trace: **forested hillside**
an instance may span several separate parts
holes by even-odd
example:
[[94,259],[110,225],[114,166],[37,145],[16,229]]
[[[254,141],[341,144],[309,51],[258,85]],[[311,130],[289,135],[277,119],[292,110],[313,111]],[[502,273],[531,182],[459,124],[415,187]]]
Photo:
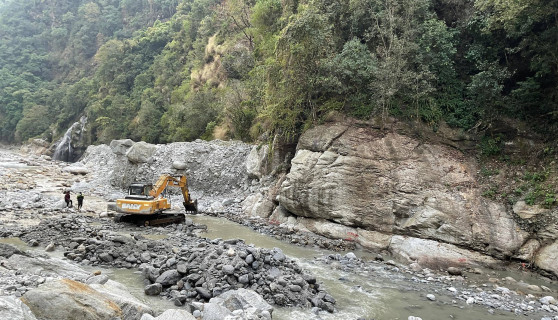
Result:
[[505,116],[525,121],[534,129],[552,139],[558,131],[558,0],[498,0],[222,0],[1,0],[0,5],[0,140],[8,143],[22,142],[35,136],[53,141],[84,114],[88,117],[88,139],[91,144],[124,137],[156,143],[216,138],[231,138],[252,141],[266,133],[278,133],[290,138],[333,115],[344,115],[361,119],[384,119],[389,116],[425,122],[435,130],[441,121],[464,130],[485,127],[495,119]]

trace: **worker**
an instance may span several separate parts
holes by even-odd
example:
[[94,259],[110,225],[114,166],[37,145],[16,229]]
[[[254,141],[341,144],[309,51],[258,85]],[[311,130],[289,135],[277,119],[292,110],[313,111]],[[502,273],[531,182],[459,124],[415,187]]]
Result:
[[70,196],[70,191],[66,191],[65,194],[65,195],[64,199],[66,203],[66,207],[72,207],[73,204]]
[[77,196],[78,206],[78,210],[80,210],[82,208],[84,196],[83,196],[82,192],[78,192],[80,193]]

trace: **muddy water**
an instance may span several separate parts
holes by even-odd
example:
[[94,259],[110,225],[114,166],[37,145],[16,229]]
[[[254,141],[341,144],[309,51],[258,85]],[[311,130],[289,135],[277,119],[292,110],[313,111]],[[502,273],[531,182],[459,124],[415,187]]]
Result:
[[[437,320],[448,319],[469,320],[540,319],[542,316],[517,316],[509,312],[496,310],[492,313],[485,307],[473,305],[467,305],[462,301],[444,293],[444,288],[433,285],[427,286],[422,286],[406,279],[408,275],[386,271],[380,264],[374,272],[374,278],[365,273],[345,272],[333,267],[314,262],[314,257],[329,253],[324,250],[300,247],[282,242],[274,238],[257,233],[246,227],[223,219],[205,216],[189,216],[197,223],[208,225],[207,231],[199,235],[210,239],[221,238],[226,239],[241,238],[248,244],[252,243],[257,246],[265,248],[280,247],[284,253],[297,260],[302,267],[311,271],[324,285],[328,292],[334,296],[337,301],[338,313],[330,314],[322,312],[317,315],[308,310],[287,308],[276,308],[273,314],[273,319],[288,320],[307,320],[311,319],[336,320],[354,320],[359,318],[381,320],[402,319],[406,320],[410,316],[416,316],[426,320]],[[429,301],[426,297],[427,293],[436,295],[436,301]],[[521,275],[511,273],[503,276],[511,276],[520,279]],[[358,257],[366,254],[362,252],[354,252]],[[499,274],[494,276],[501,278]]]

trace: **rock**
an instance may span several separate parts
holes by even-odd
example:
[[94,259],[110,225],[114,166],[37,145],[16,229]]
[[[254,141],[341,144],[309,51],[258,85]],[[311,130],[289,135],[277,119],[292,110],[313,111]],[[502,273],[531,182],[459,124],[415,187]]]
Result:
[[390,245],[390,250],[394,255],[409,261],[416,261],[423,267],[427,267],[433,269],[447,268],[454,265],[459,264],[462,266],[477,267],[478,265],[489,266],[497,266],[501,264],[499,261],[491,257],[480,254],[476,252],[466,250],[449,244],[445,244],[430,240],[399,236],[393,236]]
[[134,143],[135,142],[130,139],[124,139],[120,140],[115,140],[111,141],[110,145],[109,145],[112,152],[117,155],[126,155],[126,154],[128,150]]
[[175,161],[172,163],[172,167],[175,169],[180,170],[185,170],[187,167],[187,163],[182,161]]
[[168,310],[167,310],[157,317],[153,318],[154,317],[147,317],[144,319],[143,317],[139,320],[196,320],[196,317],[184,310],[174,309],[170,309]]
[[157,278],[155,282],[159,283],[163,286],[170,286],[176,284],[177,281],[182,277],[178,271],[173,269],[174,270],[168,270],[166,271],[158,277]]
[[224,306],[214,303],[208,303],[204,305],[203,317],[202,320],[221,320],[226,319],[226,317],[232,315],[231,311]]
[[558,276],[558,263],[556,263],[556,258],[558,255],[558,240],[553,243],[540,249],[537,253],[535,258],[535,262],[536,266],[542,269],[552,273]]
[[437,300],[436,299],[434,295],[432,294],[427,294],[427,296],[426,296],[428,300],[433,301]]
[[[476,184],[477,168],[473,161],[462,161],[468,156],[442,144],[427,143],[395,132],[387,133],[374,128],[335,123],[318,126],[306,131],[299,139],[295,156],[291,162],[291,168],[281,186],[277,200],[282,207],[299,217],[328,220],[347,227],[358,226],[363,229],[391,234],[395,233],[412,235],[417,238],[425,238],[462,247],[468,247],[504,258],[516,252],[528,237],[528,233],[521,230],[506,207],[501,203],[482,197],[480,188],[460,188],[457,192],[455,186]],[[489,243],[488,247],[479,247],[477,243]],[[462,212],[476,212],[466,216]]]
[[[258,312],[266,311],[271,314],[274,308],[266,302],[260,295],[255,292],[251,290],[243,289],[238,289],[236,290],[231,290],[224,293],[217,297],[213,298],[209,301],[211,305],[212,304],[220,306],[225,308],[230,312],[237,310],[245,310],[248,308],[253,308],[260,311]],[[205,320],[207,310],[207,303],[204,309],[204,318]]]
[[[103,319],[109,319],[118,317],[131,318],[137,316],[138,319],[143,313],[153,314],[151,309],[135,299],[128,292],[127,296],[122,286],[118,287],[114,285],[107,287],[103,285],[97,285],[89,286],[85,284],[67,279],[48,282],[24,294],[22,301],[30,308],[34,315],[43,320],[74,319],[92,320]],[[103,291],[98,291],[99,288],[103,288]]]
[[513,207],[513,212],[523,219],[529,219],[534,217],[538,215],[548,213],[550,210],[542,207],[538,205],[527,205],[525,201],[518,201]]
[[473,304],[475,303],[475,299],[473,297],[469,297],[466,301],[466,304],[471,305],[469,304]]
[[80,174],[81,175],[85,175],[89,173],[89,169],[83,166],[73,165],[71,165],[64,168],[63,171],[66,172],[76,175]]
[[224,265],[222,268],[223,273],[227,275],[231,275],[234,274],[235,270],[234,266],[230,265]]
[[550,296],[546,296],[539,299],[539,302],[544,305],[548,305],[552,304],[553,305],[557,305],[558,303],[556,299],[554,297]]
[[14,296],[0,296],[0,314],[2,318],[8,320],[36,320],[36,318],[26,304],[22,303],[22,301]]
[[462,275],[462,270],[458,268],[454,267],[449,267],[447,270],[448,274],[453,275],[458,275],[456,276]]
[[157,145],[150,144],[143,141],[139,141],[141,142],[134,143],[129,149],[126,154],[127,157],[130,162],[138,164],[139,163],[145,163],[149,161],[157,149]]
[[268,155],[269,145],[264,145],[262,146],[256,146],[252,147],[250,153],[246,159],[246,170],[250,178],[254,178],[259,179],[263,176],[268,173],[269,167],[269,162],[267,161]]
[[195,289],[196,291],[203,299],[208,300],[212,298],[212,293],[208,290],[204,288],[200,287],[196,287]]
[[154,283],[156,284],[147,285],[144,290],[144,293],[151,296],[158,295],[162,292],[162,289],[163,287],[161,283]]
[[350,260],[355,259],[357,259],[357,256],[352,252],[348,252],[345,256],[346,258]]
[[109,278],[107,275],[97,275],[92,277],[91,276],[88,280],[87,278],[86,284],[90,284],[88,285],[95,284],[106,284],[104,283],[108,282]]

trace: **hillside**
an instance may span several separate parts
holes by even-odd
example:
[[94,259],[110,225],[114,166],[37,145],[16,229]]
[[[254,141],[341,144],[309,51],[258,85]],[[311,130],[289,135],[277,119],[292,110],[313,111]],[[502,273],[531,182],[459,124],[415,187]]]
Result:
[[495,138],[488,128],[503,115],[525,121],[529,130],[551,137],[557,133],[558,27],[556,1],[524,0],[512,3],[492,0],[463,1],[445,0],[413,0],[404,4],[394,1],[362,0],[325,1],[233,0],[70,1],[64,0],[32,1],[0,1],[0,140],[7,143],[22,142],[35,136],[54,142],[73,123],[85,114],[88,118],[87,143],[107,143],[116,138],[129,138],[155,143],[217,138],[230,138],[251,141],[277,133],[292,139],[334,114],[383,121],[389,116],[426,123],[435,131],[443,121],[451,126]]

